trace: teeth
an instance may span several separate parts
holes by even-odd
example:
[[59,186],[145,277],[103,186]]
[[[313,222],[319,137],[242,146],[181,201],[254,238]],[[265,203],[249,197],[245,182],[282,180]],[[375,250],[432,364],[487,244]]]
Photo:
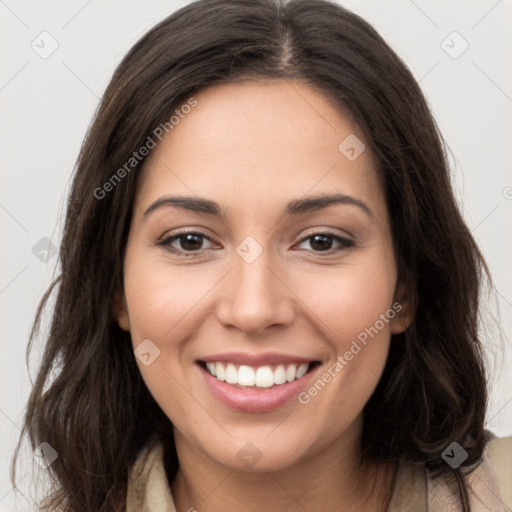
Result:
[[226,382],[230,383],[231,384],[236,384],[238,381],[238,373],[234,365],[232,364],[228,364],[226,370]]
[[286,373],[286,380],[289,382],[293,382],[291,381],[295,380],[296,374],[296,365],[291,365],[287,368]]
[[283,365],[279,365],[274,372],[274,383],[279,385],[280,384],[284,384],[286,381],[286,371]]
[[256,387],[270,387],[274,385],[274,375],[272,369],[268,366],[264,366],[257,369],[256,374]]
[[237,370],[235,365],[231,363],[209,362],[205,364],[209,373],[221,381],[225,381],[230,384],[235,384],[252,387],[267,388],[293,381],[302,377],[306,374],[309,368],[309,363],[304,363],[298,366],[294,364],[286,365],[278,365],[274,370],[268,365],[255,368],[245,365],[240,365]]
[[206,365],[210,373],[214,376],[216,376],[216,364],[211,362],[207,362]]
[[255,373],[253,369],[249,366],[241,365],[238,372],[238,384],[248,386],[255,386]]
[[300,378],[306,374],[307,370],[308,370],[309,364],[305,363],[300,365],[296,372],[296,377],[297,379]]
[[215,375],[218,380],[224,381],[225,379],[225,372],[224,367],[222,364],[222,363],[217,362],[216,365],[215,369],[216,375]]

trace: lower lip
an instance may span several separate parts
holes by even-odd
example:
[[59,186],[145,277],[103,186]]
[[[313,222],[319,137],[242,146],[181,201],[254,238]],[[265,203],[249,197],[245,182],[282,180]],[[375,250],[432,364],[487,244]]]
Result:
[[292,399],[298,396],[301,391],[306,387],[312,375],[318,368],[313,369],[300,378],[294,381],[266,389],[248,389],[238,388],[231,385],[214,377],[204,368],[200,365],[199,366],[207,385],[217,399],[225,405],[233,409],[244,412],[256,413],[272,411],[284,405]]

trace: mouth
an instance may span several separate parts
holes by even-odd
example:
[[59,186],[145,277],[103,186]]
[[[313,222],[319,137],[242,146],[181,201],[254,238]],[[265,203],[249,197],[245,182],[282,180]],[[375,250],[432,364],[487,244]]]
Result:
[[217,401],[226,406],[237,411],[249,413],[258,413],[269,412],[283,406],[298,396],[306,387],[320,366],[320,361],[297,359],[293,361],[277,361],[265,364],[254,361],[233,357],[235,358],[218,360],[211,358],[207,360],[197,360],[196,362],[206,386]]
[[319,361],[312,361],[308,363],[286,364],[271,364],[259,366],[252,366],[221,361],[198,361],[199,365],[212,376],[219,381],[224,382],[240,389],[272,389],[300,379],[319,365]]

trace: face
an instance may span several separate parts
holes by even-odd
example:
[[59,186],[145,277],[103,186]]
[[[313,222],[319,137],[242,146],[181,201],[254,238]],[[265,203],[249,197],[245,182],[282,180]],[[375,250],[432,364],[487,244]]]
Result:
[[153,396],[174,425],[178,454],[185,447],[208,463],[253,471],[285,469],[327,451],[336,444],[340,450],[354,450],[361,432],[363,408],[376,387],[386,360],[391,334],[403,331],[408,325],[407,309],[397,293],[397,272],[385,197],[374,162],[361,131],[321,94],[295,81],[214,85],[194,96],[198,104],[179,120],[146,159],[135,203],[125,260],[123,293],[117,297],[116,313],[121,327],[130,331],[140,372]]

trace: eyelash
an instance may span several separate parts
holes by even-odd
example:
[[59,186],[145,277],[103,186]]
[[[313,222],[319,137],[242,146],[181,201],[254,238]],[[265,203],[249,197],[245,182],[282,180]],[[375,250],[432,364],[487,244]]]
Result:
[[[210,237],[200,232],[192,231],[185,231],[173,235],[166,238],[155,244],[163,247],[167,250],[181,257],[196,257],[205,251],[210,251],[213,249],[206,249],[187,252],[183,250],[177,249],[171,245],[172,242],[188,235],[196,235],[211,242],[215,242]],[[330,231],[319,231],[301,239],[298,244],[320,235],[330,237],[339,243],[341,247],[337,249],[331,249],[324,251],[311,251],[317,254],[333,255],[332,254],[355,246],[355,241],[342,237]]]

